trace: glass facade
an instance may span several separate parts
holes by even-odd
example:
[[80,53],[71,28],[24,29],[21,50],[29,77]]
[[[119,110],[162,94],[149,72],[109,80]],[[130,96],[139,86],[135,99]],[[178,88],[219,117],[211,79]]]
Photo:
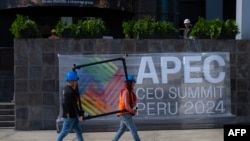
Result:
[[[0,27],[1,31],[0,36],[0,51],[1,57],[0,66],[0,71],[6,70],[7,67],[10,72],[14,70],[8,66],[13,66],[13,59],[6,59],[5,52],[9,52],[8,48],[13,48],[13,36],[10,32],[10,27],[15,18],[17,13],[29,16],[38,23],[39,30],[42,32],[42,37],[47,38],[50,34],[51,29],[54,28],[58,21],[62,19],[62,17],[70,17],[74,21],[88,17],[101,17],[107,24],[110,29],[110,35],[116,38],[123,38],[121,24],[123,20],[137,18],[147,15],[155,16],[159,20],[164,20],[172,22],[176,28],[180,29],[184,28],[183,21],[185,18],[189,18],[193,24],[198,20],[198,17],[206,17],[206,8],[213,8],[206,5],[207,0],[154,0],[156,1],[148,0],[0,0],[0,20],[1,18]],[[222,11],[223,19],[235,19],[236,4],[236,0],[223,0]],[[13,58],[13,53],[12,52],[7,57]]]
[[41,6],[39,7],[56,6],[68,6],[87,7],[94,7],[103,8],[118,9],[128,11],[132,11],[134,6],[133,7],[134,0],[1,0],[0,3],[0,9],[18,8],[25,7],[36,7]]

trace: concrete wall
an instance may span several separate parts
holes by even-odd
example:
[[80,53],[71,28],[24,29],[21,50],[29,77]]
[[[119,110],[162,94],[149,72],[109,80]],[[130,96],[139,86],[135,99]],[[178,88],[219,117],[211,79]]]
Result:
[[[58,79],[58,59],[57,54],[115,54],[126,54],[155,53],[172,52],[176,53],[181,52],[230,52],[231,78],[232,114],[236,115],[234,123],[250,123],[250,93],[249,95],[250,85],[249,81],[250,75],[249,67],[250,65],[250,59],[249,55],[250,51],[250,40],[163,40],[150,40],[118,39],[111,40],[97,39],[60,39],[56,40],[44,39],[14,39],[14,88],[16,108],[16,130],[37,130],[56,129],[56,121],[59,111],[58,100],[59,102],[58,93],[59,82]],[[185,126],[181,123],[171,123],[159,126],[159,124],[154,127],[169,129],[172,127],[176,129],[185,128],[207,128],[222,127],[224,123],[220,121],[213,124],[207,125],[192,124],[189,126]],[[104,126],[100,127],[89,125],[89,127],[84,128],[85,132],[89,129],[107,131],[108,127]],[[153,123],[146,127],[144,124],[138,127],[141,130],[153,129]]]
[[13,71],[0,71],[0,91],[1,89],[0,94],[0,102],[11,102],[13,99],[13,90],[14,78]]

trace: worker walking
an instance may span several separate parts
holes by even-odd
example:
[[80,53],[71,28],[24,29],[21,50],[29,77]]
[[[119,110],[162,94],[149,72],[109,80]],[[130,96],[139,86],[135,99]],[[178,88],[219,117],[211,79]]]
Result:
[[61,130],[58,136],[57,141],[62,141],[64,137],[68,135],[72,128],[73,129],[77,136],[77,140],[80,141],[84,141],[83,137],[82,132],[81,126],[79,121],[85,120],[83,118],[84,112],[82,109],[80,102],[80,97],[78,91],[78,82],[79,78],[76,72],[75,71],[71,71],[66,74],[66,80],[68,83],[63,89],[63,93],[62,91],[63,96],[62,100],[63,116],[62,114],[63,120],[63,125]]
[[192,30],[192,25],[190,20],[189,19],[185,19],[184,22],[185,27],[183,35],[184,39],[192,39],[192,35],[191,37],[190,34]]
[[136,104],[137,99],[135,94],[133,91],[136,82],[133,75],[128,75],[127,78],[124,79],[125,83],[124,87],[121,91],[119,95],[119,110],[124,111],[117,114],[117,115],[120,119],[120,126],[114,137],[112,141],[118,141],[119,139],[127,129],[129,129],[133,137],[134,141],[140,141],[140,137],[138,135],[136,126],[132,118],[133,118],[137,111]]

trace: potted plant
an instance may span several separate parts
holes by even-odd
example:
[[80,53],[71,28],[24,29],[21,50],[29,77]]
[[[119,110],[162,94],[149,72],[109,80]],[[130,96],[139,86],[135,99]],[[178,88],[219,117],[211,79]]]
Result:
[[218,39],[220,37],[222,30],[223,25],[223,21],[222,21],[217,18],[216,19],[208,20],[207,23],[209,27],[208,34],[209,34],[209,38],[212,39]]
[[135,20],[131,20],[127,21],[123,21],[122,24],[123,33],[125,36],[125,38],[133,38],[134,32],[133,34],[133,29],[135,22]]
[[155,23],[155,34],[156,34],[158,38],[176,38],[176,37],[178,33],[178,31],[171,22],[165,21],[158,21],[156,22]]
[[195,37],[193,38],[205,39],[209,39],[209,27],[208,23],[204,18],[200,17],[199,16],[198,20],[194,25],[191,32],[190,31],[190,36]]
[[92,19],[83,20],[79,20],[75,23],[68,24],[62,21],[59,21],[56,26],[56,30],[59,37],[64,37],[69,38],[67,37],[80,38],[98,38],[102,37],[104,33],[107,33],[107,29],[106,25],[103,20],[102,20],[99,18],[90,18]]
[[18,14],[17,13],[16,18],[14,21],[11,25],[11,26],[10,30],[12,34],[13,34],[15,38],[32,38],[41,37],[41,34],[39,30],[38,29],[36,22],[32,20],[27,16],[23,16],[23,15]]
[[67,38],[74,37],[72,29],[72,27],[75,25],[71,24],[67,24],[66,22],[60,21],[59,21],[55,27],[57,35],[61,38]]
[[225,22],[221,20],[218,19],[218,18],[210,20],[206,20],[203,18],[199,17],[198,21],[195,24],[191,31],[190,35],[200,39],[206,38],[209,39],[234,39],[236,34],[240,33],[239,32],[239,29],[237,23],[236,25],[236,21],[231,19],[227,19]]
[[83,25],[84,21],[82,20],[78,20],[76,24],[72,24],[71,27],[71,28],[73,32],[74,37],[79,38],[83,38],[87,36],[85,35]]
[[171,22],[165,21],[158,21],[154,18],[150,16],[147,16],[140,19],[135,20],[125,21],[122,24],[123,32],[125,36],[125,38],[145,39],[151,38],[151,39],[155,38],[153,39],[159,38],[157,39],[168,38],[176,38],[178,31],[173,25]]
[[81,20],[78,20],[77,23],[72,23],[67,25],[66,23],[64,26],[65,27],[62,33],[62,36],[65,37],[81,38],[82,38],[86,37],[84,32],[83,23],[85,21]]
[[239,32],[239,28],[238,25],[237,25],[235,20],[231,19],[227,19],[223,24],[222,30],[220,38],[223,39],[233,39],[235,38],[235,34],[236,36]]
[[108,31],[107,27],[105,23],[102,19],[98,18],[92,18],[85,20],[81,22],[80,21],[78,25],[81,30],[80,29],[81,34],[82,34],[87,38],[99,38],[103,36],[103,34],[107,33]]
[[154,32],[155,28],[155,21],[156,21],[153,17],[147,16],[146,17],[139,19],[136,21],[133,27],[134,38],[138,39],[147,38],[151,38]]

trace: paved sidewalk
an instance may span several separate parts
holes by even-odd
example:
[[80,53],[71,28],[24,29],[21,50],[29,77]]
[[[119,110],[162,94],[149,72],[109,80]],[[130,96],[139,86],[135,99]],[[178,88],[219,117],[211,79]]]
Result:
[[[162,130],[144,131],[140,131],[138,132],[140,136],[142,141],[223,141],[223,129],[193,129],[191,130]],[[0,141],[55,141],[57,136],[57,134],[56,130],[46,130],[24,131],[17,131],[13,129],[0,129]],[[114,136],[115,132],[86,132],[88,133],[83,133],[85,141],[111,141],[113,136]],[[119,141],[133,141],[133,140],[129,132],[126,132],[121,138]],[[66,141],[77,141],[75,133],[69,133],[69,135],[63,140]]]

